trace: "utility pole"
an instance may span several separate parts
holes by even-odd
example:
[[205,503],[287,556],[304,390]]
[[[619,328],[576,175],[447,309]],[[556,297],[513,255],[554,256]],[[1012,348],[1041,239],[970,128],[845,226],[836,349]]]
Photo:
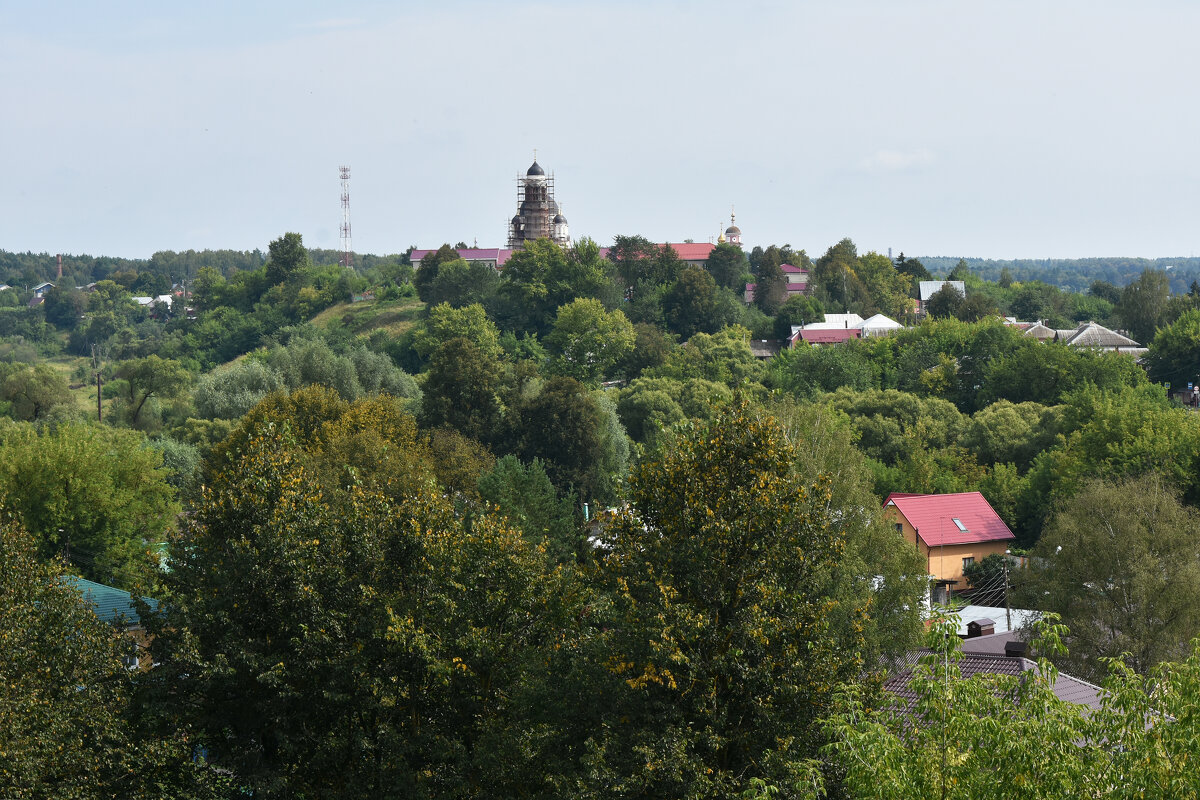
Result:
[[97,408],[98,422],[102,422],[102,397],[101,393],[102,387],[102,381],[100,364],[101,358],[99,344],[91,344],[92,351],[93,367],[95,376],[97,397]]
[[1004,596],[1005,602],[1006,622],[1009,633],[1012,629],[1010,601],[1009,596],[1009,587],[1008,562],[1011,551],[1006,549],[1004,554],[1003,561]]

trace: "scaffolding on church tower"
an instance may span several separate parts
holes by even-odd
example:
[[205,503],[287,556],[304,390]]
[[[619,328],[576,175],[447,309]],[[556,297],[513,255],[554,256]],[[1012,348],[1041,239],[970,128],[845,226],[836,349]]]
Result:
[[560,213],[555,197],[555,179],[553,174],[546,174],[538,164],[536,160],[526,173],[517,177],[517,213],[508,223],[508,233],[507,247],[515,249],[522,248],[528,242],[541,238],[548,238],[564,246],[567,241],[560,241],[556,234],[555,219]]

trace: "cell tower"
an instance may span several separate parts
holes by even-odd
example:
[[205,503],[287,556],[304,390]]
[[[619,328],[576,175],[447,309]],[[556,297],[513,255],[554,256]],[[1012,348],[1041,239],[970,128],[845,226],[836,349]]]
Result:
[[340,234],[343,253],[342,262],[343,267],[353,267],[350,213],[350,199],[349,190],[350,166],[340,166],[341,190],[342,220],[340,228]]

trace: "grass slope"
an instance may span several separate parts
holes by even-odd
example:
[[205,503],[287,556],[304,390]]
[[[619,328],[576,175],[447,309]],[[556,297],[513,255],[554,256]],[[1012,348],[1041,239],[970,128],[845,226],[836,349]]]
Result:
[[314,317],[310,322],[315,326],[327,329],[343,328],[359,336],[366,336],[376,330],[383,330],[393,337],[401,335],[416,323],[425,305],[415,297],[391,301],[367,300],[355,303],[342,303],[326,309]]

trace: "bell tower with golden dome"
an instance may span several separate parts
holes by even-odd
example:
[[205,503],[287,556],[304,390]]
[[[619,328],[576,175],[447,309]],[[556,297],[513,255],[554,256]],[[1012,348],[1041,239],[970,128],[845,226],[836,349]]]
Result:
[[740,229],[735,223],[735,214],[733,210],[733,206],[731,206],[731,216],[730,214],[731,223],[729,227],[725,229],[724,234],[718,238],[718,242],[726,242],[742,247],[742,233]]

